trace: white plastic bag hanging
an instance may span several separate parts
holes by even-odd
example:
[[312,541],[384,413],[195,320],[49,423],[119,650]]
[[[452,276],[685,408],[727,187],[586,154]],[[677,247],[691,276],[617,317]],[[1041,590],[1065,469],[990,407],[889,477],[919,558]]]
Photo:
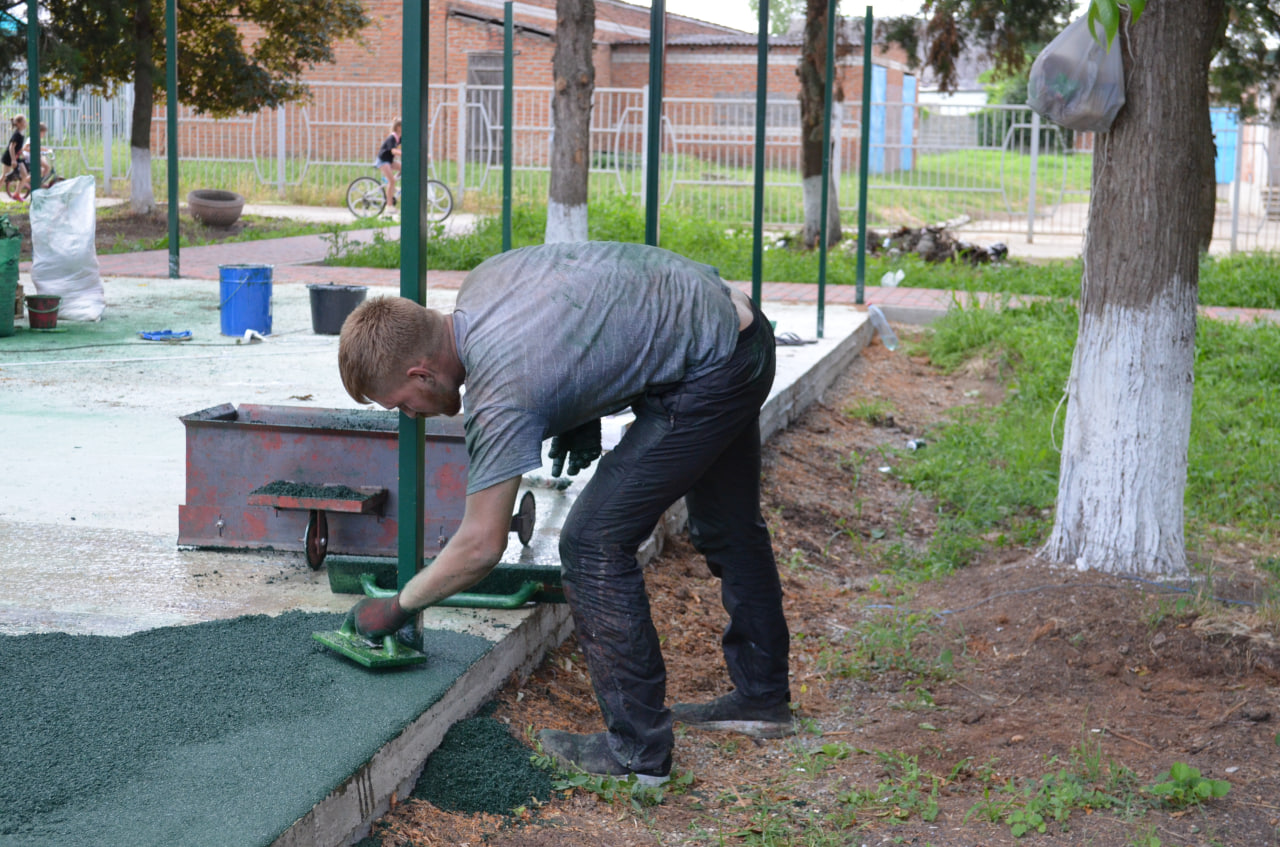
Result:
[[32,237],[32,257],[31,278],[38,294],[60,295],[58,319],[74,321],[97,321],[105,308],[105,298],[96,252],[95,177],[87,175],[64,180],[50,187],[33,192],[30,214]]
[[1109,50],[1105,46],[1105,37],[1100,21],[1093,27],[1102,39],[1102,43],[1091,34],[1087,15],[1082,15],[1070,24],[1043,49],[1032,65],[1028,82],[1028,105],[1042,116],[1067,128],[1079,131],[1106,132],[1125,101],[1122,57],[1118,39],[1113,41]]

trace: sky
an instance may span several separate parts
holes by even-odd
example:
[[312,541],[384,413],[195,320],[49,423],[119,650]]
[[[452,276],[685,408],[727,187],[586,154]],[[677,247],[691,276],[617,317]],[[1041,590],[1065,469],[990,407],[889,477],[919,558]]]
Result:
[[[666,0],[667,12],[720,24],[749,32],[757,32],[758,18],[751,10],[748,0]],[[861,16],[869,4],[875,17],[887,17],[903,15],[918,15],[922,4],[919,0],[875,0],[869,3],[864,0],[846,0],[839,5],[841,15]],[[651,6],[649,0],[628,0],[636,5]]]
[[[748,0],[666,0],[666,8],[668,12],[733,27],[748,32],[757,32],[758,16],[751,11]],[[841,15],[861,17],[868,5],[872,6],[873,16],[877,18],[910,15],[919,16],[922,4],[921,0],[873,0],[869,3],[865,0],[843,0],[838,7]],[[627,0],[633,4],[646,7],[651,5],[650,0]],[[1087,6],[1087,0],[1078,0],[1077,5],[1078,12]]]

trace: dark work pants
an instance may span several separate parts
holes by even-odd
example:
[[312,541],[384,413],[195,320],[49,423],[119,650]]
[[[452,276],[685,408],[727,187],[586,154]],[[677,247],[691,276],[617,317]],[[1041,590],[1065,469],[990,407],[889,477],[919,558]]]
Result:
[[575,504],[563,528],[560,545],[564,588],[616,759],[634,772],[654,773],[663,770],[673,747],[672,718],[665,704],[665,668],[636,552],[667,508],[684,495],[688,506],[691,538],[721,582],[723,603],[731,618],[722,640],[730,676],[739,693],[762,706],[789,700],[788,673],[789,634],[783,614],[780,583],[770,538],[760,510],[761,451],[758,413],[771,388],[775,371],[775,340],[767,320],[757,310],[754,323],[740,334],[735,354],[719,369],[657,395],[647,395],[633,406],[636,419],[616,448],[605,456]]

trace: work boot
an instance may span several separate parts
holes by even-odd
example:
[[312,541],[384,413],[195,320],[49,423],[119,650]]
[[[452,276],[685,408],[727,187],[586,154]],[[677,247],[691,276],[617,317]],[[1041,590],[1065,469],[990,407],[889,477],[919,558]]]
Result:
[[583,771],[591,775],[625,778],[634,773],[639,784],[647,786],[661,786],[670,780],[671,760],[668,756],[660,773],[647,774],[632,771],[615,759],[608,746],[607,733],[577,734],[548,729],[539,731],[538,737],[544,752],[552,756],[564,767]]
[[751,705],[735,691],[703,704],[676,703],[672,707],[673,719],[695,729],[731,731],[757,738],[776,738],[794,734],[795,731],[789,703],[784,701],[771,706],[764,707]]

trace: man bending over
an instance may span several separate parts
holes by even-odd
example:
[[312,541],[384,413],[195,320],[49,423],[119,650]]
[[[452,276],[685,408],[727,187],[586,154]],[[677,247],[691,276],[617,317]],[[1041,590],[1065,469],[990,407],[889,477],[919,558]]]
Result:
[[[373,298],[356,309],[342,328],[339,357],[342,380],[351,397],[415,416],[463,414],[470,471],[463,520],[437,558],[392,598],[362,600],[350,612],[358,631],[369,638],[394,633],[418,611],[474,584],[500,562],[522,475],[541,466],[541,442],[553,436],[552,457],[568,453],[571,468],[584,467],[599,455],[599,417],[630,408],[636,418],[616,447],[603,458],[568,515],[559,539],[564,588],[607,731],[584,735],[544,729],[539,735],[544,751],[591,774],[621,776],[633,773],[644,783],[660,784],[670,777],[674,719],[695,727],[739,730],[763,738],[792,732],[788,679],[789,638],[771,540],[760,510],[761,449],[758,414],[775,378],[774,337],[769,323],[747,296],[723,283],[714,269],[658,248],[632,244],[589,242],[552,244],[509,251],[483,262],[464,279],[451,315],[396,297]],[[665,668],[636,553],[668,506],[685,496],[692,540],[722,584],[722,599],[730,619],[721,641],[734,691],[705,704],[665,704]]]

